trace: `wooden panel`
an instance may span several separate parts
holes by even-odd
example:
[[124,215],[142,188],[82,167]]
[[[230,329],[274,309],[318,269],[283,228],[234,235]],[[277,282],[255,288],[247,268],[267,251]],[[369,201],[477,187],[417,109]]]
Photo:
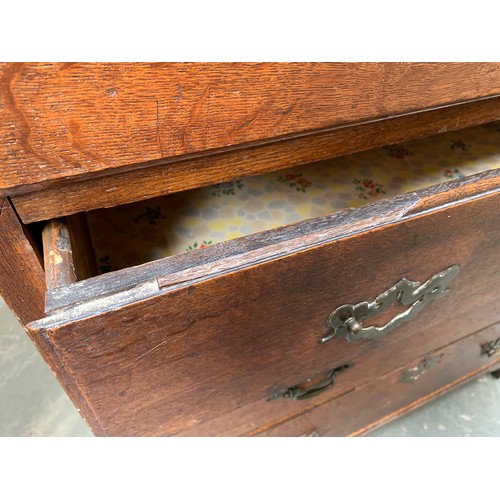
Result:
[[[420,400],[432,397],[435,391],[443,392],[500,365],[499,357],[489,358],[481,353],[481,345],[500,337],[500,326],[496,325],[485,329],[458,342],[415,359],[410,363],[342,397],[336,398],[280,425],[272,426],[259,432],[260,436],[299,436],[303,435],[330,436],[343,436],[369,430],[369,425],[387,416],[395,417],[394,412],[404,412],[406,406],[410,405],[414,408],[426,401]],[[417,367],[427,358],[441,359],[438,363],[432,366],[413,382],[403,382],[402,377],[405,371]]]
[[1,236],[0,247],[0,292],[9,307],[23,324],[44,317],[45,275],[40,261],[24,232],[21,224],[8,200],[0,198],[0,232]]
[[[500,247],[500,192],[474,196],[474,184],[470,179],[448,185],[447,206],[433,209],[430,202],[423,203],[424,212],[415,212],[420,200],[416,194],[400,198],[412,201],[414,215],[397,214],[392,222],[386,220],[372,229],[314,244],[307,233],[289,243],[288,254],[246,265],[244,255],[239,267],[224,271],[218,270],[211,275],[172,283],[167,276],[161,280],[155,295],[119,307],[110,296],[101,303],[95,294],[93,302],[70,308],[32,326],[32,331],[52,344],[65,378],[73,381],[80,397],[90,405],[92,414],[82,410],[98,434],[115,435],[158,435],[175,433],[262,399],[311,375],[325,371],[349,358],[377,349],[378,344],[366,341],[351,344],[341,340],[320,344],[319,340],[326,332],[326,317],[339,305],[371,299],[404,277],[420,282],[455,263],[462,269],[450,286],[450,293],[430,304],[414,319],[390,334],[404,339],[433,328],[436,336],[445,323],[459,335],[467,334],[452,321],[457,312],[470,318],[470,332],[498,321],[500,317],[499,295],[500,269],[497,264]],[[492,186],[492,174],[488,174],[484,176]],[[481,307],[489,303],[494,305],[484,311]],[[444,186],[436,190],[443,197]]]
[[[176,434],[180,436],[228,436],[255,435],[265,428],[274,427],[293,418],[298,418],[317,407],[369,384],[380,377],[389,375],[395,367],[413,363],[416,357],[449,344],[486,324],[479,317],[490,319],[495,316],[491,313],[497,306],[496,301],[476,307],[476,317],[471,317],[470,312],[464,314],[458,313],[451,318],[440,317],[429,328],[423,328],[413,335],[396,331],[379,342],[363,345],[356,344],[343,349],[335,358],[335,367],[348,363],[353,366],[337,376],[335,385],[323,393],[309,400],[297,401],[282,399],[269,401],[265,398],[239,407],[233,410],[189,427]],[[369,416],[376,419],[386,415]],[[308,377],[317,374],[309,372]]]
[[256,142],[354,123],[358,123],[500,94],[500,64],[494,63],[127,63],[5,63],[0,66],[0,137],[0,155],[3,159],[0,194],[15,194],[53,185],[63,179],[83,179],[93,174],[113,171],[117,168]]
[[334,130],[252,147],[175,162],[165,163],[146,168],[89,179],[84,181],[61,184],[43,191],[37,191],[13,197],[13,202],[20,217],[26,223],[53,218],[104,207],[110,207],[198,187],[232,180],[235,176],[239,178],[304,164],[345,154],[349,154],[375,147],[396,143],[471,126],[500,119],[500,98],[491,98],[480,101]]

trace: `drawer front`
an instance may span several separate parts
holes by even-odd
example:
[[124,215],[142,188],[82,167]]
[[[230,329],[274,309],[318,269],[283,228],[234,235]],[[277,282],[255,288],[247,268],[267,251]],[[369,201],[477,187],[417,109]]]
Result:
[[[458,338],[466,336],[474,327],[469,312],[450,318],[442,318],[441,321],[408,337],[396,333],[388,336],[381,342],[373,342],[359,352],[345,352],[332,368],[349,366],[349,368],[335,373],[334,384],[310,399],[296,400],[284,398],[262,399],[235,409],[217,417],[185,429],[177,434],[184,436],[234,436],[258,434],[263,428],[276,427],[291,419],[298,418],[315,408],[327,405],[332,401],[345,396],[364,387],[370,387],[375,380],[389,376],[396,366],[413,366],[418,356],[425,357],[429,352],[450,344]],[[495,304],[489,304],[475,310],[478,316],[486,314]],[[302,380],[296,380],[297,384],[308,377],[312,378],[316,373],[304,374]],[[378,417],[368,414],[368,419]],[[300,435],[310,432],[305,429]],[[495,333],[486,336],[494,337]],[[325,378],[325,373],[319,374]],[[486,361],[485,357],[480,360]]]
[[[278,393],[313,376],[353,361],[354,366],[337,378],[349,380],[350,388],[399,365],[401,346],[418,345],[424,353],[427,342],[438,347],[499,321],[499,307],[500,197],[497,189],[498,175],[494,173],[404,197],[399,201],[386,202],[295,226],[289,230],[296,238],[279,240],[285,232],[276,231],[275,248],[283,249],[270,257],[262,248],[247,251],[263,258],[247,263],[247,254],[223,258],[223,251],[235,243],[198,253],[203,261],[220,251],[221,259],[159,277],[146,285],[157,288],[144,297],[136,289],[69,307],[32,326],[32,332],[48,344],[57,358],[60,380],[98,435],[167,435],[181,433],[256,404],[266,404],[270,413],[248,413],[244,420],[256,430],[272,420],[282,420],[290,414],[290,407],[272,398]],[[329,330],[327,319],[339,306],[372,300],[404,278],[421,283],[456,264],[461,271],[448,286],[450,292],[426,305],[417,315],[380,339],[351,342],[341,338],[322,343]],[[96,295],[111,276],[75,284]],[[302,410],[318,404],[314,398],[297,402]],[[399,311],[388,311],[379,321],[386,322]],[[124,287],[131,274],[118,274]],[[153,267],[139,266],[145,277]],[[319,398],[330,397],[337,393],[324,391]],[[244,245],[252,245],[252,239],[242,239]],[[372,365],[371,372],[357,368]]]
[[413,409],[442,393],[471,379],[486,371],[492,371],[500,366],[499,346],[494,355],[490,346],[500,345],[500,325],[497,324],[450,345],[422,356],[382,377],[342,397],[336,398],[280,425],[272,425],[260,432],[260,436],[342,436],[367,432],[374,428],[369,424],[384,423],[406,411]]

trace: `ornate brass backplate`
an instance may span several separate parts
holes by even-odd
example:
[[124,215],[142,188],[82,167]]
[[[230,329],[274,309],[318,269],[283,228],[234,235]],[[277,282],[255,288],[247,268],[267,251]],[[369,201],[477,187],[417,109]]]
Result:
[[[370,302],[362,302],[355,305],[347,304],[339,307],[329,315],[327,322],[331,328],[331,332],[320,340],[324,342],[343,335],[348,341],[355,341],[361,339],[377,340],[404,322],[414,317],[427,303],[442,296],[449,291],[446,288],[459,272],[459,265],[454,265],[433,276],[423,284],[403,278],[393,286]],[[409,306],[405,311],[397,315],[383,326],[375,326],[363,327],[362,322],[381,313],[393,305],[398,303]]]

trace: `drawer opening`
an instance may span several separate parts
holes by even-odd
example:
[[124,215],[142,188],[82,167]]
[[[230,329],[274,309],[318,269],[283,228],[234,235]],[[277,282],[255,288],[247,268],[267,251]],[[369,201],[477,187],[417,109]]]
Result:
[[[336,158],[289,169],[182,192],[120,206],[66,217],[66,224],[51,221],[44,230],[45,261],[48,275],[47,282],[50,288],[180,254],[195,252],[215,244],[303,221],[328,215],[349,208],[357,208],[375,201],[450,181],[454,181],[483,171],[500,168],[500,121],[488,124]],[[67,250],[65,240],[71,243],[72,253]],[[54,238],[60,238],[58,249]],[[54,264],[54,251],[59,264]]]

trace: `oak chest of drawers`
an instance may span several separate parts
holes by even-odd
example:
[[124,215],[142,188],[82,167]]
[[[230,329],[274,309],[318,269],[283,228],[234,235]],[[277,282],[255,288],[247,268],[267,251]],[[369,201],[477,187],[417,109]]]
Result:
[[1,64],[1,140],[0,291],[96,435],[126,436],[157,435],[359,435],[485,372],[500,368],[500,136],[500,65],[491,63],[422,64],[418,63],[182,64]]

